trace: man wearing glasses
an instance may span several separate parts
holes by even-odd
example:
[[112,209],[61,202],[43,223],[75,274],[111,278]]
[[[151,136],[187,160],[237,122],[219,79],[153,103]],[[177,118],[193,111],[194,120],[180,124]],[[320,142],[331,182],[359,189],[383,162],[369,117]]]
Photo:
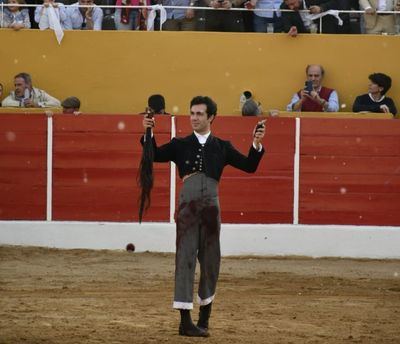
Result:
[[[218,184],[225,166],[230,165],[251,174],[255,172],[264,153],[261,143],[265,132],[264,125],[265,121],[260,121],[253,133],[253,142],[247,156],[243,155],[233,147],[231,143],[212,135],[211,130],[211,125],[217,114],[217,104],[209,97],[197,96],[190,102],[190,121],[193,131],[192,135],[182,138],[174,138],[167,144],[157,147],[156,142],[153,135],[154,161],[159,162],[173,161],[177,166],[183,182],[177,213],[175,289],[173,308],[180,310],[181,320],[179,331],[179,335],[198,337],[208,337],[208,326],[212,303],[214,299],[220,266],[220,212],[218,196]],[[200,276],[198,292],[198,301],[200,305],[199,319],[196,326],[192,321],[190,312],[193,308],[193,292],[196,262],[196,256],[200,265]],[[145,130],[154,127],[154,118],[143,117],[143,125]]]

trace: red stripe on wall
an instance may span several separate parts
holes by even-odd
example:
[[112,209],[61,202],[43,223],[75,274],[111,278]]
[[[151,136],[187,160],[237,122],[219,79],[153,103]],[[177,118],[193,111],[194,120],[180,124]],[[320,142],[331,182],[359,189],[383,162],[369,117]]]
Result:
[[0,220],[44,220],[46,217],[46,173],[47,119],[44,115],[34,114],[25,115],[23,114],[2,114],[0,117]]
[[[56,116],[54,121],[53,190],[53,220],[115,221],[137,221],[139,191],[136,180],[142,149],[139,140],[143,133],[142,116],[112,115],[92,115],[78,117]],[[168,164],[155,166],[154,170],[155,178],[151,207],[144,217],[144,221],[169,221],[169,196],[170,184]],[[157,117],[157,129],[161,134],[157,139],[162,143],[170,139],[170,117]]]
[[[267,134],[263,143],[266,152],[255,174],[248,174],[228,166],[224,170],[219,189],[222,221],[226,223],[293,223],[293,169],[295,120],[290,118],[269,118],[266,125]],[[231,141],[234,146],[244,154],[247,154],[252,141],[252,133],[255,126],[260,119],[256,117],[217,116],[212,125],[213,134],[223,139]],[[181,136],[189,135],[192,131],[188,116],[177,117],[177,132]],[[177,195],[179,195],[182,183],[177,176]]]
[[400,225],[400,214],[398,205],[400,200],[400,122],[383,120],[362,120],[302,119],[301,131],[300,188],[300,223],[315,224]]

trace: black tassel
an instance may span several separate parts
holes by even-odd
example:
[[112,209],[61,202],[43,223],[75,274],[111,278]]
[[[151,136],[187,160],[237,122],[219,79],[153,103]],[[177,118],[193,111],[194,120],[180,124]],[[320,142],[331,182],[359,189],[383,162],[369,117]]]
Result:
[[[143,145],[142,157],[139,168],[138,183],[141,190],[139,201],[139,223],[143,222],[142,221],[143,215],[147,210],[150,206],[151,202],[151,191],[153,187],[154,178],[153,173],[154,149],[152,141],[151,132],[151,128],[147,128],[145,135],[145,141]],[[149,109],[146,109],[147,117],[152,118],[154,113]]]

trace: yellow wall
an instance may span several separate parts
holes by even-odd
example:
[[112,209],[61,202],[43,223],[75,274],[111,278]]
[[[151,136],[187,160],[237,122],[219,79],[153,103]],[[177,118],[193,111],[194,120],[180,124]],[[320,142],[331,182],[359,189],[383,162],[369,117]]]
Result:
[[195,95],[209,95],[217,101],[221,115],[239,113],[239,97],[242,90],[250,89],[262,104],[264,109],[279,109],[284,110],[293,93],[303,85],[305,77],[304,68],[309,63],[322,63],[326,70],[325,85],[338,90],[343,111],[350,111],[355,96],[367,91],[368,75],[373,72],[385,72],[393,78],[393,87],[388,93],[400,108],[400,36],[304,35],[293,39],[283,34],[259,34],[184,32],[132,32],[110,31],[97,32],[77,31],[66,32],[62,44],[58,45],[53,33],[49,31],[26,30],[19,32],[6,29],[0,29],[0,82],[5,85],[6,93],[12,88],[14,74],[24,71],[32,74],[36,86],[61,99],[74,94],[83,101],[82,111],[102,113],[135,113],[143,111],[148,95],[161,92],[166,98],[168,112],[187,113],[189,100]]

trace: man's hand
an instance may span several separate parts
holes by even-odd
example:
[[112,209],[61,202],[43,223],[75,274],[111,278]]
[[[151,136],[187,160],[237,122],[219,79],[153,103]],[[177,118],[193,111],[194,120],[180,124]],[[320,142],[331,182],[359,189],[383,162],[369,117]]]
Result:
[[261,143],[263,138],[265,134],[265,126],[266,120],[261,120],[263,121],[259,121],[253,132],[253,143],[257,150],[259,150],[261,147]]
[[298,31],[296,26],[292,26],[288,32],[288,35],[292,37],[296,37],[298,35]]
[[194,18],[194,10],[192,9],[187,9],[186,12],[185,16],[187,19],[191,19]]
[[26,26],[22,23],[15,23],[10,26],[10,27],[17,31],[25,27]]
[[386,113],[390,113],[389,107],[387,105],[383,104],[384,105],[380,105],[380,108],[382,112]]
[[225,0],[221,3],[220,1],[220,7],[224,8],[225,9],[230,9],[232,8],[232,4],[231,1],[227,0]]
[[24,107],[33,108],[37,107],[39,106],[35,103],[34,102],[32,99],[24,99]]
[[375,14],[375,10],[372,8],[370,7],[366,9],[365,12],[367,14],[371,15]]
[[322,11],[320,6],[311,6],[309,9],[310,13],[313,14],[318,14],[322,12],[320,11]]
[[147,115],[144,115],[143,120],[144,133],[145,131],[146,133],[147,128],[153,128],[155,125],[155,121],[154,117],[152,118],[147,117]]

